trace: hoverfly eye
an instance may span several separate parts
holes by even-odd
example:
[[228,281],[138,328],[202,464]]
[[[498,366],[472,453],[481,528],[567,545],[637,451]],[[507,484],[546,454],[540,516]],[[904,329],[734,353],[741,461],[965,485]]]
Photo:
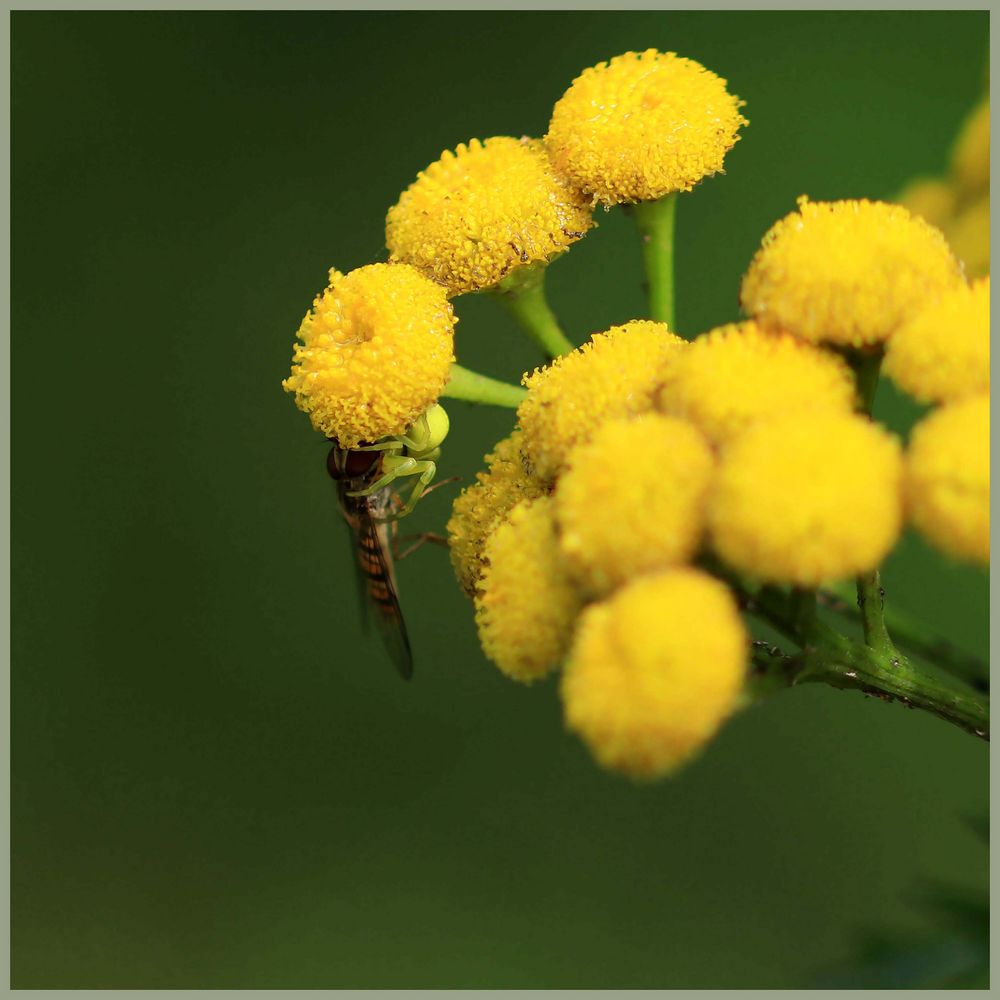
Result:
[[327,458],[327,470],[330,476],[335,480],[360,478],[370,471],[379,460],[380,452],[370,452],[347,450],[334,446],[330,451]]

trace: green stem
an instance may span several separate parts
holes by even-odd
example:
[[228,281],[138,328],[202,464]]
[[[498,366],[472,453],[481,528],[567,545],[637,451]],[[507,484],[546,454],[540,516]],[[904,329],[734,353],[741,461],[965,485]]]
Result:
[[859,609],[865,644],[875,650],[890,654],[896,653],[894,644],[887,630],[884,614],[884,601],[885,593],[882,587],[879,570],[875,570],[857,577],[856,582],[857,605]]
[[550,359],[575,350],[575,346],[564,334],[555,315],[549,305],[545,293],[545,265],[535,265],[517,269],[500,283],[493,292],[518,322],[521,327],[543,350]]
[[[933,663],[942,669],[981,690],[987,690],[989,673],[988,664],[981,659],[958,648],[916,619],[891,607],[885,608],[884,619],[887,629],[900,647]],[[818,594],[822,605],[834,613],[854,621],[860,621],[861,614],[855,600],[855,588],[849,584],[831,585],[828,591]]]
[[840,642],[811,647],[791,657],[767,647],[755,647],[752,656],[751,690],[754,696],[766,695],[782,687],[802,683],[822,683],[844,690],[858,690],[888,701],[898,701],[908,706],[926,711],[985,740],[989,739],[989,697],[957,683],[951,678],[933,675],[900,656],[888,657],[864,645],[841,638]]
[[674,296],[674,229],[677,194],[672,194],[655,201],[638,202],[630,207],[640,233],[649,295],[650,315],[653,320],[666,323],[672,331],[675,323]]
[[851,350],[845,353],[845,357],[855,374],[858,393],[858,411],[866,415],[871,416],[880,376],[880,371],[884,353],[881,346],[866,350]]
[[514,408],[518,406],[526,394],[526,390],[521,387],[485,376],[453,363],[449,380],[442,393],[443,397],[474,403]]
[[927,711],[983,739],[989,739],[989,697],[950,677],[938,675],[910,661],[892,647],[874,647],[847,638],[817,619],[802,616],[802,592],[787,594],[775,587],[764,587],[752,594],[738,581],[729,580],[747,611],[768,624],[801,647],[801,652],[789,655],[763,643],[754,643],[749,691],[751,698],[761,697],[783,687],[806,682],[820,682],[841,689],[853,689]]
[[[872,649],[892,657],[899,655],[886,627],[884,615],[884,595],[879,572],[875,569],[857,577],[855,586],[857,603],[860,613],[865,643]],[[847,359],[855,373],[858,397],[857,404],[858,412],[871,418],[884,351],[880,345],[872,349],[847,352]]]

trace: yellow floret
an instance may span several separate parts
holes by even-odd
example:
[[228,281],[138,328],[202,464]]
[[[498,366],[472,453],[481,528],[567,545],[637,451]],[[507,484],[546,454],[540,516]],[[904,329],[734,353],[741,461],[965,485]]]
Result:
[[484,568],[483,551],[487,538],[518,502],[539,497],[546,492],[545,487],[530,476],[525,469],[521,451],[522,432],[516,429],[511,435],[498,443],[492,453],[486,457],[488,471],[477,473],[477,482],[463,491],[456,499],[447,527],[452,565],[459,583],[469,597],[474,597]]
[[906,459],[906,493],[909,516],[917,528],[936,546],[955,557],[988,565],[990,552],[989,529],[990,476],[989,457],[990,421],[989,398],[986,394],[948,404],[930,414],[913,431]]
[[990,284],[987,278],[970,285],[960,285],[918,313],[889,340],[885,361],[885,370],[901,388],[922,402],[943,401],[990,390]]
[[734,600],[721,582],[699,571],[682,567],[641,578],[623,588],[605,602],[590,606],[581,616],[560,686],[566,725],[581,737],[602,767],[636,778],[648,779],[670,774],[708,743],[736,706],[745,680],[748,639]]
[[726,90],[726,81],[693,60],[651,49],[640,53],[630,52],[584,70],[555,106],[546,140],[555,167],[596,201],[607,205],[657,199],[674,192],[691,190],[699,181],[722,170],[725,156],[738,139],[738,129],[747,123],[739,111],[742,102]]
[[811,202],[802,197],[799,208],[769,229],[742,282],[741,301],[744,310],[766,327],[786,331],[809,341],[857,347],[883,341],[927,302],[960,280],[961,268],[940,232],[899,205],[867,201]]
[[551,497],[544,496],[534,500],[521,501],[489,537],[485,546],[485,566],[476,603],[476,623],[484,652],[508,678],[528,683],[540,679],[562,663],[571,639],[573,626],[581,606],[580,596],[568,577],[558,546]]
[[863,416],[836,413],[795,413],[758,424],[736,439],[723,454],[708,506],[709,532],[716,552],[733,568],[765,581],[813,587],[825,582],[850,577],[873,569],[890,550],[900,531],[902,515],[900,446],[894,437]]
[[986,97],[966,118],[952,151],[951,173],[966,197],[974,196],[989,189],[990,137],[990,102]]
[[535,476],[550,482],[564,466],[570,449],[589,439],[596,428],[609,419],[637,414],[652,409],[654,399],[670,362],[687,343],[668,331],[666,324],[639,320],[596,334],[584,345],[525,378],[528,394],[518,409],[519,422],[524,432],[524,448]]
[[685,563],[696,551],[701,538],[705,503],[714,463],[711,447],[695,426],[681,420],[652,413],[633,419],[617,419],[601,425],[590,442],[578,446],[570,453],[568,470],[560,478],[555,495],[560,544],[574,578],[591,594],[602,595],[641,573]]
[[786,413],[825,410],[851,412],[856,397],[853,375],[842,358],[785,334],[764,332],[754,321],[720,327],[694,340],[670,368],[659,402],[662,411],[690,419],[716,444],[725,444],[759,420]]
[[317,297],[297,332],[301,343],[295,345],[291,375],[282,384],[286,391],[295,393],[296,405],[310,416],[314,428],[346,448],[401,433],[437,400],[448,379],[453,355],[454,312],[442,288],[406,265],[374,264],[343,274],[331,269],[329,287]]
[[393,258],[412,265],[447,288],[451,295],[491,288],[513,270],[535,262],[546,261],[581,238],[592,224],[589,202],[554,171],[541,140],[497,137],[459,145],[454,152],[445,151],[440,159],[422,171],[386,216],[386,241]]
[[947,236],[956,255],[963,262],[966,273],[970,278],[982,277],[990,273],[990,196],[988,194],[969,204],[952,220],[947,229]]

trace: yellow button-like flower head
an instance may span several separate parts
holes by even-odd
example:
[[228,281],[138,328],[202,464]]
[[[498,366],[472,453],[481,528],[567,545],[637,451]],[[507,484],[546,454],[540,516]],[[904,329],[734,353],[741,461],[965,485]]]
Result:
[[699,571],[681,567],[638,579],[615,593],[608,601],[590,606],[581,617],[560,686],[567,726],[581,736],[601,766],[635,778],[648,779],[672,773],[708,742],[735,708],[745,680],[748,639],[736,605],[723,583]]
[[562,663],[568,649],[575,621],[581,606],[580,596],[569,578],[558,547],[551,498],[544,496],[537,499],[520,502],[487,540],[485,548],[485,567],[476,601],[476,621],[481,644],[486,655],[510,678],[528,683],[543,677]]
[[922,306],[961,279],[961,268],[940,232],[899,205],[868,201],[812,202],[802,198],[796,210],[769,229],[742,282],[741,301],[744,310],[767,328],[787,331],[807,341],[859,346],[884,341]]
[[885,370],[901,388],[923,402],[944,401],[989,390],[990,378],[989,277],[970,285],[959,285],[919,312],[889,340],[885,361]]
[[787,413],[826,410],[851,412],[855,398],[854,376],[841,357],[785,334],[764,332],[754,321],[720,327],[696,339],[671,365],[659,401],[662,411],[690,419],[716,444],[725,444],[759,420]]
[[990,552],[989,529],[990,475],[989,459],[990,413],[988,396],[984,394],[951,403],[933,412],[914,428],[907,454],[906,469],[906,493],[909,516],[918,529],[940,549],[958,558],[988,565]]
[[664,379],[665,368],[679,351],[687,347],[687,343],[669,331],[665,324],[642,320],[628,323],[595,335],[584,345],[525,378],[528,394],[517,411],[524,434],[525,453],[535,475],[542,480],[551,481],[565,465],[570,450],[578,444],[589,440],[596,428],[609,419],[637,414],[652,409],[655,396]]
[[290,377],[282,383],[286,391],[295,393],[296,405],[309,415],[314,427],[346,448],[401,433],[436,401],[448,380],[453,354],[454,313],[442,288],[406,265],[374,264],[343,274],[331,269],[329,287],[319,295],[299,328]]
[[725,156],[738,139],[738,129],[747,122],[739,112],[742,102],[727,91],[725,81],[695,61],[652,49],[640,53],[630,52],[583,71],[555,106],[546,140],[555,167],[596,201],[608,205],[658,199],[676,191],[687,191],[703,179],[722,170]]
[[899,533],[902,519],[901,460],[899,444],[889,433],[863,416],[823,412],[788,415],[757,424],[732,442],[724,452],[709,503],[709,531],[715,550],[731,567],[762,580],[810,587],[872,570],[890,550]]
[[632,419],[620,418],[601,425],[590,442],[578,446],[570,453],[568,470],[560,477],[555,496],[561,548],[575,577],[589,593],[601,596],[639,574],[684,563],[696,552],[701,538],[705,504],[714,464],[712,448],[696,428],[685,421],[652,413]]
[[547,489],[526,472],[521,450],[522,431],[516,429],[512,435],[499,442],[492,453],[486,457],[488,470],[477,474],[477,482],[463,491],[455,500],[447,527],[452,565],[459,583],[470,598],[474,596],[484,568],[483,551],[487,538],[519,501],[540,497]]
[[592,224],[591,208],[585,197],[554,171],[541,140],[498,137],[459,145],[454,152],[447,151],[417,177],[386,217],[386,241],[392,257],[412,265],[447,288],[451,295],[491,288],[513,270],[535,262],[545,262],[583,236]]

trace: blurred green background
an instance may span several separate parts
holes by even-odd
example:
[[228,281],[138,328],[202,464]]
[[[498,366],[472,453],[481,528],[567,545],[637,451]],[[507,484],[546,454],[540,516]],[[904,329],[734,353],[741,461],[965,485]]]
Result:
[[[934,718],[852,694],[801,688],[737,717],[700,760],[675,780],[641,788],[601,773],[562,727],[553,683],[528,689],[506,682],[478,651],[470,607],[455,587],[444,550],[425,548],[400,566],[400,587],[418,662],[415,681],[404,685],[359,625],[351,568],[324,461],[327,446],[281,390],[297,325],[332,265],[345,270],[383,257],[383,213],[426,162],[471,136],[543,134],[552,105],[580,69],[624,50],[659,47],[696,58],[729,80],[751,122],[720,175],[682,199],[679,215],[679,327],[691,333],[737,317],[737,283],[765,229],[798,197],[891,196],[912,174],[942,171],[953,135],[983,86],[989,15],[976,13],[15,13],[12,20],[13,170],[13,985],[17,987],[787,987],[805,984],[851,955],[867,927],[919,928],[922,918],[901,897],[920,878],[982,885],[988,859],[961,816],[986,809],[987,747]],[[550,273],[551,299],[574,338],[644,314],[638,249],[630,221],[614,211]],[[910,538],[888,568],[889,597],[974,651],[986,652],[986,576],[950,567]],[[541,360],[491,300],[461,298],[458,350],[463,363],[512,380]],[[469,479],[511,415],[457,405],[441,473]],[[441,528],[456,486],[425,500],[412,523]],[[883,388],[877,411],[900,428],[913,415]]]

